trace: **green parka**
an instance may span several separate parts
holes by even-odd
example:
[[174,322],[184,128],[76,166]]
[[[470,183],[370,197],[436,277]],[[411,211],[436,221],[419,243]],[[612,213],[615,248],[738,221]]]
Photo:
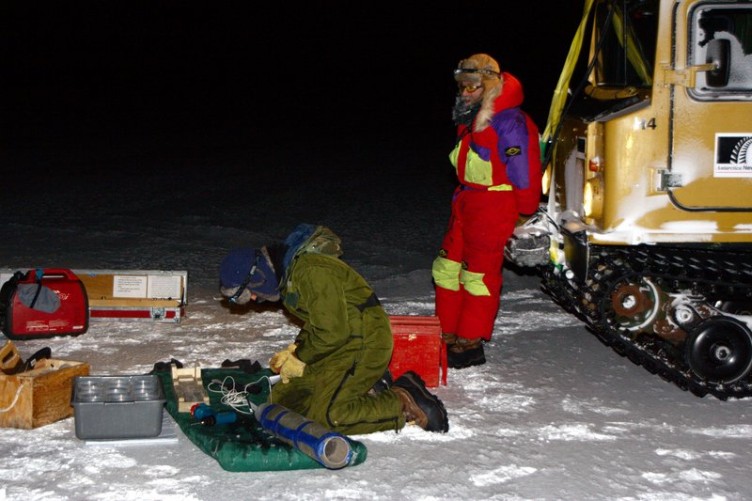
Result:
[[375,394],[368,392],[386,371],[392,354],[393,342],[389,319],[366,280],[342,260],[334,256],[314,253],[301,253],[294,258],[285,274],[285,283],[281,284],[283,304],[290,313],[302,321],[303,325],[296,339],[297,348],[295,354],[306,366],[302,377],[291,379],[289,383],[275,385],[271,395],[271,400],[320,423],[335,431],[346,434],[361,434],[392,429],[400,429],[406,424],[398,396],[391,389]]

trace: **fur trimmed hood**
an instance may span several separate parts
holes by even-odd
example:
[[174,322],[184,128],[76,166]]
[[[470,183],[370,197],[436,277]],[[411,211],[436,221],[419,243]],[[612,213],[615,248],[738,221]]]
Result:
[[473,130],[477,132],[487,128],[494,114],[505,109],[521,105],[524,98],[522,86],[518,79],[509,73],[501,72],[497,61],[486,54],[476,54],[468,58],[461,60],[454,72],[456,81],[483,86],[483,93],[481,105],[474,122]]
[[522,86],[518,79],[512,75],[505,72],[501,74],[500,81],[494,85],[484,89],[481,107],[476,117],[473,128],[476,132],[485,129],[490,123],[493,116],[500,111],[510,108],[520,106],[523,102],[524,96]]

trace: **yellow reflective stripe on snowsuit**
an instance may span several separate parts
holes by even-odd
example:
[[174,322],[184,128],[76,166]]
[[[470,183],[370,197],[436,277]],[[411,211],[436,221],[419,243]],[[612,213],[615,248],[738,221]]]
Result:
[[[469,147],[467,155],[464,177],[465,182],[486,186],[488,191],[512,191],[512,186],[508,184],[492,185],[493,179],[493,167],[491,162],[483,159]],[[458,160],[461,142],[460,141],[450,153],[449,158],[459,177]]]
[[460,283],[461,263],[448,259],[442,256],[438,256],[434,261],[432,267],[432,276],[436,285],[445,289],[454,291],[458,291],[460,287]]
[[490,292],[483,280],[484,274],[482,273],[472,272],[466,269],[462,269],[460,276],[460,281],[463,285],[464,289],[470,294],[474,296],[490,296]]
[[432,275],[436,285],[445,289],[453,291],[458,291],[461,283],[468,293],[475,296],[490,296],[490,292],[483,280],[484,274],[470,271],[463,268],[461,263],[454,261],[442,256],[438,256],[434,261],[432,267]]

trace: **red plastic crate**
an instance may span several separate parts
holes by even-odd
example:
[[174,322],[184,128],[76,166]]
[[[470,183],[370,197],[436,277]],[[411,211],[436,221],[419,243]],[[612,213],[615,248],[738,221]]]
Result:
[[394,315],[389,317],[394,340],[394,347],[389,369],[394,380],[407,371],[414,371],[422,378],[427,387],[436,387],[440,384],[447,385],[447,363],[446,346],[441,337],[441,330],[439,319],[434,316],[398,316]]

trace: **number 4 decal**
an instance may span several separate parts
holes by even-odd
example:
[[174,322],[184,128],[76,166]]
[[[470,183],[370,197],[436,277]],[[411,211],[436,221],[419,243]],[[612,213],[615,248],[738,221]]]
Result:
[[643,130],[646,129],[650,128],[651,129],[655,129],[656,125],[655,118],[651,118],[648,120],[637,119],[637,124],[638,128]]

